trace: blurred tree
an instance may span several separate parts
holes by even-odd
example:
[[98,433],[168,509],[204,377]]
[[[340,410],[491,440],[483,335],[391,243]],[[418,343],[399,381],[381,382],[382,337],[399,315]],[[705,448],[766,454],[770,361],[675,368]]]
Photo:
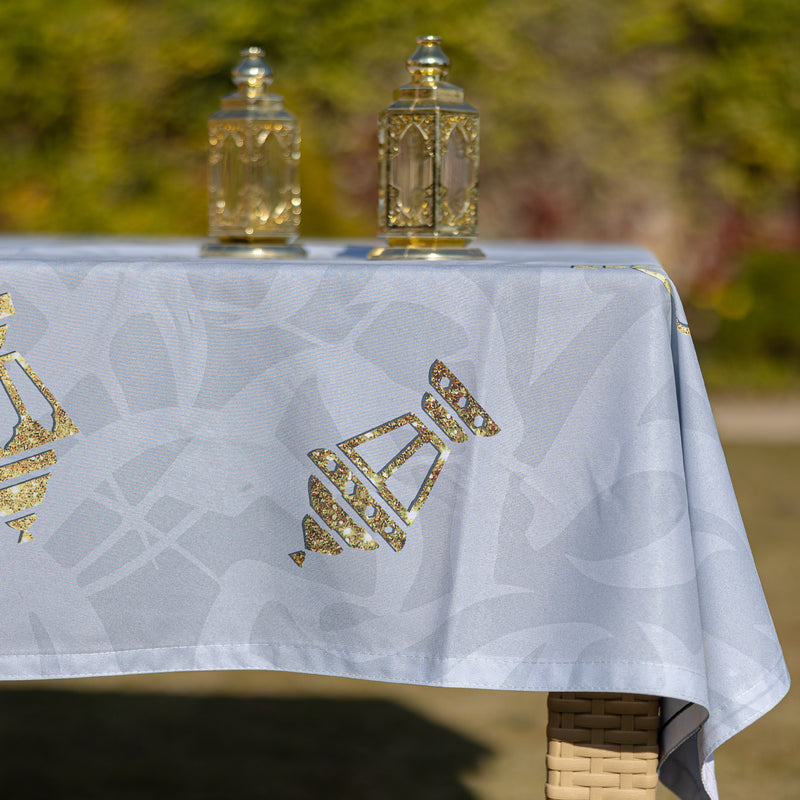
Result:
[[561,2],[557,0],[441,0],[432,9],[426,0],[410,0],[400,9],[390,0],[300,0],[278,4],[243,0],[235,5],[203,0],[65,0],[55,5],[39,0],[8,0],[0,6],[5,45],[0,54],[0,229],[193,234],[205,233],[205,125],[223,95],[232,91],[229,75],[242,46],[262,45],[275,72],[274,88],[301,120],[304,135],[302,169],[304,235],[374,236],[375,226],[375,117],[406,77],[404,62],[420,33],[439,33],[453,65],[451,75],[482,113],[481,229],[484,236],[624,238],[652,246],[679,278],[695,267],[711,273],[751,239],[771,230],[779,217],[797,246],[800,151],[800,60],[796,56],[800,3],[789,0],[621,0]]
[[800,253],[782,253],[753,251],[737,261],[733,277],[725,282],[709,283],[695,291],[686,308],[707,384],[712,388],[800,390],[800,316],[797,312],[797,303],[800,296]]

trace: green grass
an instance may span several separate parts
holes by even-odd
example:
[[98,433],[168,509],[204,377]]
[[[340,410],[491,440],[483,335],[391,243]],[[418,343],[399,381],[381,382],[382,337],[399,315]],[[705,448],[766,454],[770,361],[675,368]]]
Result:
[[[546,711],[543,694],[436,689],[277,673],[233,672],[142,676],[5,685],[0,691],[0,766],[4,797],[51,800],[218,798],[298,800],[321,798],[408,800],[512,800],[543,797]],[[800,491],[800,446],[734,445],[726,447],[729,465],[762,580],[791,672],[800,665],[800,584],[795,575],[800,558]],[[778,707],[717,751],[717,770],[722,800],[788,800],[800,797],[800,701],[792,693]],[[659,800],[673,796],[659,788]]]

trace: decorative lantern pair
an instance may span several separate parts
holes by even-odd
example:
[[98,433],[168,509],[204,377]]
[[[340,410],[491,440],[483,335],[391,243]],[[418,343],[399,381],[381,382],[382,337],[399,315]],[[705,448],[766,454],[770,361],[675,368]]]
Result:
[[[439,36],[419,37],[417,49],[406,62],[413,79],[395,92],[395,100],[382,114],[379,123],[379,231],[387,244],[368,253],[371,259],[471,259],[484,257],[480,250],[469,246],[477,231],[479,140],[478,111],[464,102],[463,89],[443,81],[449,70],[449,59],[441,50]],[[304,249],[293,243],[299,234],[300,192],[297,176],[300,135],[296,119],[283,108],[282,98],[266,93],[273,77],[260,49],[252,48],[242,52],[243,61],[232,72],[239,91],[222,100],[222,109],[209,119],[209,235],[219,240],[202,248],[206,255],[283,258],[304,256]]]

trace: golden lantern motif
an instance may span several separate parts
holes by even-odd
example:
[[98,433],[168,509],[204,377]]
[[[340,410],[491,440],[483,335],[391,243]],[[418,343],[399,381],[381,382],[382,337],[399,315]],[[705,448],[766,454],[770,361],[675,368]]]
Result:
[[[303,568],[308,552],[330,555],[342,555],[345,546],[363,551],[375,550],[380,546],[374,533],[398,553],[406,545],[407,533],[403,526],[411,526],[422,509],[449,457],[452,444],[463,444],[469,440],[468,431],[479,437],[492,437],[501,432],[500,426],[491,418],[466,387],[442,361],[438,359],[431,364],[428,375],[429,385],[448,406],[449,411],[432,392],[426,391],[421,400],[421,406],[427,416],[422,418],[412,411],[394,417],[338,444],[338,452],[323,446],[307,454],[319,471],[339,492],[338,498],[315,473],[308,478],[308,492],[311,509],[317,517],[307,514],[301,523],[305,549],[288,554],[296,565]],[[383,466],[369,464],[369,446],[385,435],[390,442],[400,430],[404,446]],[[396,495],[392,482],[400,470],[418,486],[412,497]],[[419,467],[426,462],[429,468],[423,472]]]
[[[19,535],[18,542],[30,542],[34,537],[30,530],[39,513],[29,513],[43,502],[51,473],[45,471],[58,462],[53,449],[36,450],[63,438],[79,433],[78,428],[56,398],[19,352],[11,351],[0,354],[0,384],[4,390],[0,397],[5,398],[5,427],[11,421],[11,436],[4,444],[0,439],[0,518]],[[0,297],[0,320],[16,314],[10,294],[4,292]],[[51,411],[43,421],[38,420],[25,404],[31,399],[37,406],[44,401]],[[4,347],[8,325],[4,324],[0,326],[0,349]]]
[[242,61],[233,69],[233,79],[238,91],[223,98],[220,109],[208,120],[208,184],[209,190],[208,233],[218,241],[206,243],[202,249],[204,255],[259,258],[296,258],[305,256],[304,248],[292,243],[298,238],[301,209],[300,190],[297,174],[300,155],[300,135],[297,119],[284,109],[282,97],[267,92],[272,80],[272,71],[264,60],[264,52],[258,47],[251,47],[241,52]]
[[468,246],[477,234],[479,142],[478,110],[465,103],[463,89],[443,81],[449,70],[449,60],[440,47],[441,39],[435,35],[417,38],[418,48],[406,62],[413,79],[394,92],[395,101],[381,114],[378,129],[379,153],[379,232],[388,245],[374,250],[368,256],[374,259],[474,259],[485,257],[481,250]]

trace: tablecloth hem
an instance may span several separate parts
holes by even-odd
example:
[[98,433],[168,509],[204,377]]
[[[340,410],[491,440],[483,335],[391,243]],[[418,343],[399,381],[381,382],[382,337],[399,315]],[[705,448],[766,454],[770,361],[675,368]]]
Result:
[[606,661],[574,664],[567,679],[563,673],[564,663],[541,661],[516,663],[511,660],[487,658],[420,659],[408,654],[378,657],[354,655],[298,646],[252,645],[194,645],[151,648],[123,651],[7,655],[0,657],[0,680],[25,680],[91,677],[160,672],[261,669],[325,675],[357,679],[447,687],[525,691],[569,691],[626,692],[675,697],[707,707],[703,676],[678,665],[673,668],[647,663]]
[[730,703],[715,711],[714,718],[704,726],[704,735],[701,741],[701,756],[703,760],[708,760],[715,750],[736,734],[767,713],[787,694],[790,687],[790,675],[782,657],[775,667],[749,689],[736,697],[736,704]]

